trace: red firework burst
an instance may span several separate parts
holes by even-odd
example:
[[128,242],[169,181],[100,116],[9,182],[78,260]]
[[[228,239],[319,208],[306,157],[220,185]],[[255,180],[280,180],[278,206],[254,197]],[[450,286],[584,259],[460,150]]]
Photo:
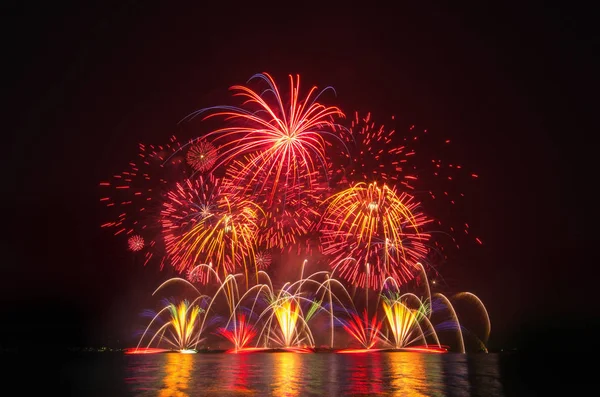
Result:
[[[217,111],[203,118],[223,117],[230,122],[231,126],[220,128],[207,134],[220,149],[221,159],[218,165],[228,164],[246,154],[253,154],[252,160],[244,165],[237,171],[242,178],[253,180],[252,187],[264,192],[269,203],[279,197],[281,192],[280,187],[292,187],[304,176],[311,175],[326,163],[325,149],[333,140],[342,143],[338,133],[341,128],[334,122],[336,117],[344,117],[343,113],[336,107],[327,107],[315,101],[319,96],[316,86],[311,88],[304,100],[300,100],[300,78],[290,76],[289,101],[284,100],[274,80],[270,75],[263,73],[252,77],[267,83],[267,89],[257,92],[245,86],[235,86],[231,87],[235,97],[240,97],[244,100],[243,107],[225,106],[210,108]],[[191,115],[192,117],[207,110],[202,110]],[[310,184],[313,181],[309,177],[306,181]]]
[[134,252],[141,251],[144,247],[145,243],[143,238],[139,235],[132,235],[128,240],[128,249]]
[[196,171],[202,172],[210,170],[214,165],[217,159],[217,148],[209,142],[205,140],[198,140],[191,145],[187,152],[186,159],[189,165]]
[[260,270],[264,270],[268,268],[271,264],[271,260],[272,260],[271,254],[265,251],[257,251],[255,255],[255,263],[256,267]]

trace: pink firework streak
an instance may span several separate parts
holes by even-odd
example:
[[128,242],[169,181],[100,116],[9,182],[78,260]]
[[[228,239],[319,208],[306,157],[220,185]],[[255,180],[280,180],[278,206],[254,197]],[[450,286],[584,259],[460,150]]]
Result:
[[377,315],[374,315],[369,322],[367,311],[366,308],[363,314],[363,319],[356,313],[351,313],[351,317],[343,327],[357,342],[361,344],[364,349],[372,349],[379,339],[379,333],[383,324],[383,321],[377,319]]
[[256,334],[256,332],[253,327],[249,325],[246,321],[245,315],[239,313],[237,321],[229,325],[229,329],[225,328],[218,328],[217,333],[232,342],[234,346],[233,350],[227,352],[237,352],[240,350],[244,349],[247,344],[253,339]]
[[161,269],[165,259],[160,237],[160,230],[158,222],[164,193],[172,182],[185,176],[186,171],[183,157],[177,154],[181,146],[175,137],[171,137],[170,142],[165,145],[151,145],[139,144],[139,150],[137,158],[129,162],[128,167],[125,171],[115,174],[108,180],[99,184],[102,194],[100,201],[105,205],[109,213],[109,220],[100,226],[112,230],[115,236],[129,238],[134,235],[139,235],[146,243],[139,249],[144,251],[144,266],[154,257],[159,258]]
[[345,136],[348,150],[341,153],[347,159],[346,164],[342,163],[340,166],[346,182],[356,182],[363,181],[369,183],[375,181],[401,185],[406,189],[413,189],[412,182],[417,179],[414,165],[409,161],[416,153],[410,146],[410,138],[397,133],[394,129],[387,129],[382,125],[377,124],[372,120],[370,112],[362,119],[356,112],[349,128],[350,133]]

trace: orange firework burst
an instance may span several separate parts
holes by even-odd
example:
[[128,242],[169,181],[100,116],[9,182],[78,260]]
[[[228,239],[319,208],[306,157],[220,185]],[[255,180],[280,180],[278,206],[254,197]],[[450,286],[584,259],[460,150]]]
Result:
[[216,270],[222,267],[224,275],[231,272],[240,264],[246,269],[253,258],[260,208],[249,200],[239,199],[223,190],[220,186],[219,180],[210,175],[207,179],[201,177],[195,180],[187,180],[183,183],[177,184],[175,189],[168,193],[161,215],[161,221],[167,253],[176,269],[181,272],[202,263],[216,263]]
[[186,157],[187,163],[195,170],[201,172],[207,171],[211,169],[215,163],[217,158],[217,150],[210,142],[203,140],[198,140],[189,147]]
[[414,202],[412,197],[404,193],[398,195],[394,189],[384,184],[381,188],[375,183],[367,184],[362,182],[330,197],[322,223],[322,233],[323,253],[332,256],[335,264],[343,277],[354,284],[364,287],[378,289],[386,278],[391,276],[399,282],[405,282],[413,278],[413,271],[417,262],[428,254],[426,243],[431,236],[419,230],[431,220],[418,211],[418,203]]

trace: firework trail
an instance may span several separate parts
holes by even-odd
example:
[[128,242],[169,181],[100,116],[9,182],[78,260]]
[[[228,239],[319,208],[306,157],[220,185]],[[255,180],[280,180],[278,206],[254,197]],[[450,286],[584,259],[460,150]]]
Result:
[[255,336],[257,331],[246,321],[245,315],[239,313],[238,318],[236,323],[230,325],[228,328],[222,327],[217,330],[217,333],[225,338],[231,342],[234,346],[234,352],[244,349]]
[[[240,196],[249,196],[265,211],[265,215],[260,221],[261,232],[258,237],[258,243],[266,249],[274,248],[290,252],[294,249],[300,253],[306,247],[301,243],[306,242],[304,238],[311,230],[321,216],[318,210],[319,200],[323,197],[324,189],[322,185],[317,182],[317,172],[298,178],[294,186],[282,185],[277,188],[277,193],[273,200],[269,201],[265,195],[256,186],[253,181],[254,176],[239,171],[256,156],[244,156],[242,161],[234,160],[227,169],[225,182],[229,190]],[[261,173],[257,179],[268,176]],[[255,187],[253,191],[249,191],[251,187]]]
[[[199,290],[192,288],[198,295],[192,302],[185,300],[176,305],[169,301],[158,313],[146,312],[152,319],[141,336],[138,348],[145,342],[142,353],[154,344],[159,348],[163,342],[180,351],[198,348],[199,343],[210,343],[208,335],[217,335],[228,340],[233,346],[229,353],[245,353],[283,348],[287,351],[310,352],[316,347],[315,337],[322,333],[324,320],[332,325],[330,349],[336,345],[334,327],[344,330],[361,349],[342,349],[339,353],[370,352],[386,349],[435,353],[446,353],[450,348],[449,342],[463,354],[469,346],[476,351],[487,351],[486,345],[491,327],[486,308],[478,297],[470,293],[461,293],[449,298],[439,293],[432,294],[428,286],[423,292],[400,292],[407,287],[389,277],[378,291],[377,298],[365,304],[363,314],[359,315],[355,305],[356,299],[340,281],[332,278],[325,272],[316,272],[274,289],[271,278],[265,273],[261,283],[244,287],[240,284],[242,280],[231,275]],[[155,292],[167,287],[190,283],[180,278],[173,278],[162,283]],[[465,309],[470,312],[474,328],[472,332],[461,319]]]

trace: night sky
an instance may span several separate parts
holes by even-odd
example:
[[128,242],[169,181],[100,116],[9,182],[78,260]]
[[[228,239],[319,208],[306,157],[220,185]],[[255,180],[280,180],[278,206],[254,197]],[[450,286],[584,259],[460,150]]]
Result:
[[334,102],[346,112],[372,111],[383,120],[394,114],[451,140],[461,159],[480,175],[465,214],[485,243],[467,247],[441,270],[455,291],[471,290],[486,303],[492,322],[491,348],[529,348],[558,343],[567,349],[575,334],[597,319],[597,304],[591,301],[597,247],[593,239],[596,177],[592,171],[596,131],[584,116],[591,109],[596,83],[592,25],[569,9],[547,9],[537,5],[505,5],[498,8],[425,6],[393,9],[302,8],[294,12],[252,4],[247,7],[159,6],[154,2],[125,1],[73,8],[55,4],[45,7],[2,5],[2,93],[4,160],[2,183],[2,346],[129,346],[138,341],[132,335],[139,311],[152,301],[148,296],[167,275],[155,266],[142,267],[100,224],[106,220],[97,183],[122,170],[137,153],[137,142],[162,143],[178,131],[177,121],[198,108],[227,103],[229,85],[244,83],[252,74],[267,71],[283,82],[289,73],[300,73],[306,85],[335,86],[338,95]]

